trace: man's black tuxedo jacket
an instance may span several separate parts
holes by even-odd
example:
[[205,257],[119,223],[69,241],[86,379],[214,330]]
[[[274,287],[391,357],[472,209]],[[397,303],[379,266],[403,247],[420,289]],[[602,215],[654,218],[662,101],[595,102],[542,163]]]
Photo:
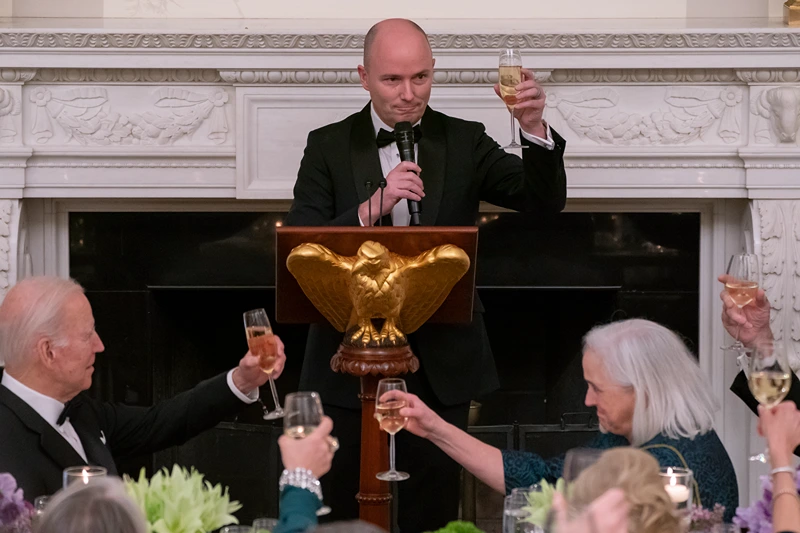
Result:
[[[422,134],[418,148],[418,161],[425,192],[422,202],[421,226],[473,226],[477,221],[480,201],[519,211],[552,214],[562,211],[566,201],[566,177],[563,160],[565,141],[553,131],[555,149],[551,151],[524,141],[523,158],[505,152],[487,135],[482,124],[451,117],[427,108],[420,124]],[[359,225],[358,207],[372,195],[364,183],[370,180],[374,188],[383,177],[369,104],[362,111],[310,133],[294,190],[294,201],[284,223],[292,226]],[[498,379],[482,316],[483,309],[477,297],[472,322],[468,325],[425,325],[409,336],[409,341],[438,400],[447,406],[465,403],[498,387]],[[328,324],[311,325],[301,377],[300,389],[319,391],[324,402],[344,407],[359,408],[357,378],[332,373],[329,363],[343,336]]]
[[[167,447],[181,444],[241,409],[245,404],[232,393],[227,383],[226,373],[200,383],[192,389],[149,408],[119,405],[93,400],[84,393],[79,395],[79,404],[70,415],[70,421],[81,439],[90,464],[107,467],[109,474],[117,474],[114,459],[154,452]],[[64,438],[26,403],[4,386],[0,387],[0,472],[10,472],[24,491],[25,498],[31,502],[36,496],[52,494],[62,487],[62,472],[64,468],[86,463]]]

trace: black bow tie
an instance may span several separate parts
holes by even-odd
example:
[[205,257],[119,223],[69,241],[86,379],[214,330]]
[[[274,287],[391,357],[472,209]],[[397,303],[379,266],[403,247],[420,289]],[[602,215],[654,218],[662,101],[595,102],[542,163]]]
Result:
[[[380,129],[377,136],[376,141],[378,148],[382,148],[396,142],[394,132],[389,132],[384,129]],[[418,143],[422,135],[421,129],[419,125],[413,126],[414,136],[414,142]]]
[[63,425],[68,417],[72,414],[74,414],[75,410],[78,406],[80,402],[78,397],[66,402],[63,409],[56,422],[56,425],[59,426]]

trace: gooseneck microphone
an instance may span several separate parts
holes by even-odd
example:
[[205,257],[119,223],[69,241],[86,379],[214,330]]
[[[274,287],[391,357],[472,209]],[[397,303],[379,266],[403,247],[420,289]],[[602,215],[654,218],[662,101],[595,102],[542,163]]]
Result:
[[381,178],[379,182],[380,192],[380,197],[379,218],[380,222],[379,225],[382,226],[383,224],[383,208],[384,194],[384,190],[387,185],[387,182],[385,178]]
[[[414,133],[413,128],[410,122],[399,122],[395,125],[394,134],[401,161],[408,161],[415,162],[414,137]],[[419,226],[421,209],[420,202],[412,200],[407,200],[410,217],[409,226]]]
[[372,188],[372,182],[369,180],[365,180],[365,188],[367,189],[368,197],[368,222],[367,226],[373,226],[372,219],[372,202],[371,198],[373,193]]

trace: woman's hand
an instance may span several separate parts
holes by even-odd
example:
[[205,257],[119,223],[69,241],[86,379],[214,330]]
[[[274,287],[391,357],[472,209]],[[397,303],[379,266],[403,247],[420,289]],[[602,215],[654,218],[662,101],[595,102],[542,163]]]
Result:
[[793,402],[786,401],[771,409],[758,405],[759,420],[758,431],[767,440],[771,464],[773,468],[793,465],[792,455],[794,450],[800,443],[800,412]]
[[406,401],[406,407],[402,408],[399,414],[408,418],[407,422],[404,428],[413,434],[423,438],[429,439],[437,433],[444,422],[439,416],[415,395],[399,391],[390,391],[381,396],[382,401],[393,400]]
[[316,478],[320,478],[330,470],[335,448],[332,444],[330,434],[333,427],[333,422],[329,417],[325,416],[320,424],[316,429],[303,439],[295,439],[282,435],[278,440],[283,464],[288,471],[297,468],[304,468],[310,470]]

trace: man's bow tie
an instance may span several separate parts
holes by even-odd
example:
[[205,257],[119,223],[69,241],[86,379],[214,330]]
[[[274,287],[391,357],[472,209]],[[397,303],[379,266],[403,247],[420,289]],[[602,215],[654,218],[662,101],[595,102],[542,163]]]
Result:
[[[396,142],[394,132],[389,132],[384,129],[380,129],[377,136],[376,140],[378,148],[382,148]],[[413,129],[414,133],[414,142],[418,143],[422,135],[421,129],[419,125],[415,125]]]
[[80,403],[79,399],[77,397],[66,402],[63,409],[56,422],[56,425],[59,426],[63,425],[68,417],[73,414]]

